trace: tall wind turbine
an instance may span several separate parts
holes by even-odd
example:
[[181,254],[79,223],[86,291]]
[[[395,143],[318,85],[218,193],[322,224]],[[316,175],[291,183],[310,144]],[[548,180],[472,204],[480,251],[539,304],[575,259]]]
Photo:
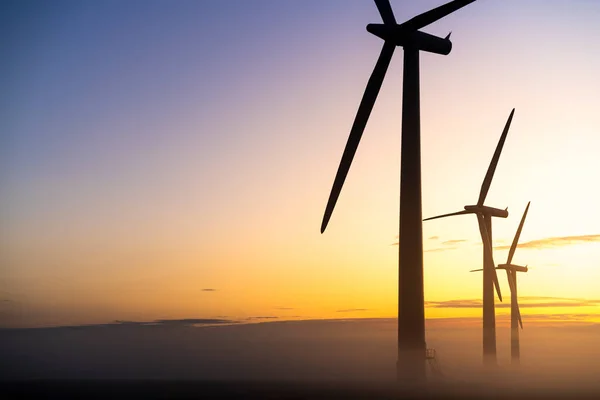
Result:
[[[519,325],[523,330],[523,324],[518,303],[517,290],[517,272],[528,272],[528,267],[519,266],[511,263],[514,255],[530,204],[530,201],[525,210],[520,223],[509,252],[506,264],[499,264],[495,269],[503,269],[507,272],[507,277],[511,293],[511,359],[512,363],[517,364],[520,362],[520,356]],[[476,270],[472,270],[471,272],[483,271],[483,269],[478,269]]]
[[399,243],[398,340],[398,359],[397,368],[398,378],[410,381],[424,381],[426,377],[426,355],[424,311],[421,184],[419,52],[425,51],[448,56],[452,47],[450,34],[443,39],[418,30],[471,3],[476,0],[455,0],[417,16],[401,24],[397,24],[388,0],[374,0],[384,24],[367,24],[367,31],[384,40],[383,47],[372,74],[368,82],[350,133],[330,194],[321,227],[321,234],[325,230],[339,195],[396,46],[402,46],[404,51],[402,122]]
[[476,214],[483,243],[483,353],[484,363],[491,365],[496,364],[496,343],[495,320],[495,311],[493,287],[495,286],[500,301],[502,301],[501,293],[493,260],[492,249],[491,245],[492,241],[492,217],[497,217],[506,218],[508,215],[508,211],[486,206],[484,204],[485,199],[489,190],[494,173],[500,157],[503,146],[511,124],[515,109],[513,108],[509,116],[487,172],[482,185],[478,201],[476,205],[469,205],[465,206],[463,211],[437,216],[425,219],[425,221],[440,218],[457,215],[472,214]]

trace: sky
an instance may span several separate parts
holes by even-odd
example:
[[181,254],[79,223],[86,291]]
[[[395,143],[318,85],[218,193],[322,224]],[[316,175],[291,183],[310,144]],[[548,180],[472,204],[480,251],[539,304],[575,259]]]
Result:
[[[186,318],[281,319],[392,317],[397,313],[398,247],[402,50],[396,51],[326,233],[319,232],[324,209],[357,107],[383,43],[364,28],[381,20],[373,1],[157,1],[2,1],[0,16],[1,49],[0,75],[0,327],[27,327]],[[509,218],[493,220],[495,262],[503,262],[526,205],[532,202],[513,262],[531,268],[518,276],[523,318],[542,313],[600,320],[597,284],[600,278],[600,216],[596,180],[600,165],[600,115],[597,111],[600,62],[600,3],[589,0],[479,0],[422,30],[442,37],[452,30],[453,50],[448,56],[421,54],[421,116],[423,217],[462,210],[463,206],[476,203],[482,181],[508,115],[517,109],[485,205],[509,210]],[[482,247],[474,216],[426,221],[423,226],[426,316],[430,318],[480,317],[481,275],[468,271],[482,266]],[[401,22],[444,2],[391,0],[396,19]],[[504,274],[498,274],[505,298],[510,291]],[[508,313],[507,304],[497,310],[499,315]]]

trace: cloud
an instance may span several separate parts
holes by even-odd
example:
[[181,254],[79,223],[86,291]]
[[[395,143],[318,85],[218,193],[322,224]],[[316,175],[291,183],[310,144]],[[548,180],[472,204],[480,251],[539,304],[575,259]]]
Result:
[[224,325],[239,324],[240,321],[226,319],[210,318],[205,318],[197,319],[192,318],[188,319],[164,319],[148,321],[137,321],[117,320],[107,323],[72,325],[64,325],[40,327],[22,328],[5,328],[0,326],[0,330],[6,329],[10,330],[15,329],[19,330],[28,329],[49,329],[53,330],[58,329],[76,330],[87,329],[118,329],[126,327],[137,327],[145,329],[150,329],[156,327],[172,326],[175,327],[190,327],[205,326]]
[[[533,249],[550,248],[560,247],[578,244],[600,242],[600,234],[598,235],[583,235],[575,236],[553,237],[535,240],[518,244],[517,248],[529,248]],[[506,245],[502,246],[496,246],[495,249],[501,250],[510,249],[510,245]]]
[[265,319],[277,319],[280,317],[276,316],[254,316],[246,318],[248,320]]
[[[600,305],[600,299],[586,299],[570,298],[548,297],[526,297],[521,298],[528,303],[523,306],[532,308],[545,307],[594,307]],[[520,299],[519,304],[522,308],[523,307]]]
[[344,313],[345,312],[358,312],[367,311],[370,309],[362,308],[355,308],[351,309],[346,309],[336,310],[336,312]]
[[172,320],[157,320],[153,322],[158,323],[165,325],[184,325],[207,324],[213,324],[230,323],[235,321],[220,319],[176,319]]
[[[441,243],[443,245],[447,247],[430,248],[432,249],[429,249],[423,251],[425,252],[441,252],[451,250],[455,250],[459,247],[455,245],[466,242],[468,241],[464,239],[457,239],[455,240],[448,240]],[[432,238],[439,239],[437,235]]]
[[[579,307],[600,306],[600,300],[596,300],[549,297],[529,297],[526,296],[519,298],[519,308],[540,308],[563,307]],[[451,308],[455,309],[466,308],[482,308],[482,300],[478,299],[460,299],[458,300],[436,301],[426,301],[425,303],[426,307],[435,308]],[[510,308],[510,302],[498,303],[494,306],[497,308]]]
[[208,318],[210,319],[163,319],[151,321],[128,321],[116,320],[114,324],[121,325],[150,326],[160,325],[165,326],[167,325],[172,326],[180,325],[179,326],[208,325],[238,323],[236,321],[225,319]]
[[597,317],[597,314],[581,313],[563,313],[559,314],[531,314],[526,316],[530,317],[543,319],[562,320],[567,320],[567,319],[571,320],[575,319],[576,320],[586,320],[592,317]]
[[564,327],[566,322],[574,323],[572,322],[584,323],[587,325],[599,326],[592,320],[598,317],[598,314],[582,313],[561,313],[559,314],[527,314],[526,317],[528,323],[533,323],[539,326],[541,326],[549,324],[555,326]]
[[201,291],[206,292],[213,292],[217,290],[218,289],[210,288],[205,288],[201,289]]
[[442,242],[443,245],[459,244],[460,243],[466,242],[468,240],[462,239],[458,239],[456,240],[450,240]]
[[[494,239],[493,241],[494,249],[509,249],[510,247],[510,245],[501,245],[502,243],[506,243],[506,241],[502,239],[497,239],[499,240]],[[480,247],[484,244],[480,241],[478,241],[471,244],[473,246],[478,246]]]
[[[448,250],[453,250],[459,248],[455,246],[451,247],[435,248],[427,250],[424,250],[424,252],[438,252]],[[460,239],[458,240],[450,240],[442,242],[441,244],[446,246],[450,245],[454,245],[465,242],[468,240]],[[428,239],[432,240],[439,240],[439,236],[433,236]],[[395,242],[390,245],[393,246],[398,246],[400,242]]]
[[426,307],[437,308],[482,308],[482,300],[473,299],[471,300],[457,300],[435,301],[426,301],[425,303]]
[[459,247],[443,247],[441,248],[436,248],[424,250],[424,252],[440,252],[444,251],[453,250],[457,249]]

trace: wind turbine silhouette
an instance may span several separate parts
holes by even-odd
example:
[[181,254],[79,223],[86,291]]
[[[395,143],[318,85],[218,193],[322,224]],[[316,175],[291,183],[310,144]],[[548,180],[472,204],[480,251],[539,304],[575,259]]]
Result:
[[455,0],[417,16],[401,24],[397,25],[389,0],[374,0],[384,24],[367,24],[367,31],[384,40],[384,44],[366,88],[351,130],[330,194],[321,226],[321,234],[326,229],[382,83],[396,46],[403,46],[404,52],[402,121],[401,157],[399,260],[398,353],[397,373],[400,380],[406,378],[408,382],[424,381],[426,377],[426,355],[424,310],[421,181],[419,51],[424,51],[445,55],[450,53],[452,46],[450,34],[443,39],[418,30],[471,3],[476,0]]
[[484,363],[489,365],[496,364],[496,344],[495,321],[495,310],[493,289],[495,285],[495,289],[501,302],[502,300],[501,292],[494,264],[491,244],[492,242],[492,217],[499,217],[506,218],[508,215],[508,209],[503,210],[495,208],[484,206],[484,202],[490,187],[493,176],[507,135],[511,124],[515,109],[513,108],[506,123],[500,139],[485,177],[481,189],[478,201],[476,205],[469,205],[465,206],[463,211],[442,215],[425,219],[424,221],[436,219],[451,216],[469,214],[476,214],[483,243],[483,320],[483,353]]
[[[523,325],[517,298],[517,272],[528,272],[528,266],[525,267],[517,265],[511,263],[516,249],[518,245],[519,238],[526,218],[530,204],[530,201],[525,210],[516,233],[509,252],[506,264],[499,264],[495,269],[505,269],[511,293],[511,362],[517,365],[520,361],[520,353],[519,324],[522,330],[523,329]],[[471,271],[471,272],[482,271],[481,269]]]

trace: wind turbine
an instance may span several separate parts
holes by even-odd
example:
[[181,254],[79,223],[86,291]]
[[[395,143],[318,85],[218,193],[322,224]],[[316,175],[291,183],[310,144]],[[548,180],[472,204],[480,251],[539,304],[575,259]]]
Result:
[[[511,262],[518,244],[519,239],[528,211],[530,205],[530,201],[525,210],[511,246],[506,263],[507,264],[499,264],[495,269],[505,269],[511,293],[511,359],[512,363],[519,363],[520,357],[519,324],[522,330],[523,329],[523,325],[517,298],[517,272],[528,272],[528,266],[525,267],[513,264]],[[482,271],[482,269],[472,270],[471,272]]]
[[519,332],[517,324],[517,320],[522,330],[523,326],[517,298],[517,272],[528,272],[528,266],[523,267],[518,265],[512,264],[512,259],[514,255],[530,204],[530,201],[528,203],[510,249],[506,264],[502,264],[498,265],[497,269],[505,269],[509,283],[511,292],[511,361],[516,364],[520,362],[520,347]]
[[402,121],[399,243],[398,338],[398,358],[397,369],[398,377],[413,382],[426,380],[426,352],[424,314],[421,185],[419,53],[425,51],[448,56],[452,47],[450,34],[443,39],[418,30],[471,3],[476,0],[455,0],[417,16],[401,24],[397,24],[388,0],[374,0],[384,24],[367,24],[367,31],[384,40],[384,44],[366,88],[348,138],[327,204],[321,227],[321,233],[325,231],[339,195],[396,46],[402,46],[404,51]]
[[509,252],[506,264],[500,264],[497,268],[506,270],[511,292],[511,361],[516,364],[520,362],[520,347],[519,332],[517,324],[517,320],[522,330],[523,326],[517,298],[517,272],[528,272],[528,267],[519,266],[511,263],[514,255],[530,204],[530,202],[528,202],[519,226]]
[[424,221],[456,215],[472,214],[476,214],[483,243],[483,336],[483,353],[484,363],[491,365],[496,364],[496,339],[495,324],[494,285],[500,301],[502,301],[501,293],[493,260],[492,249],[491,245],[492,241],[492,217],[497,217],[506,218],[508,215],[508,211],[486,206],[484,204],[503,146],[511,124],[515,109],[513,108],[508,118],[496,149],[482,185],[478,201],[476,205],[469,205],[465,206],[463,211],[437,216],[425,219]]

